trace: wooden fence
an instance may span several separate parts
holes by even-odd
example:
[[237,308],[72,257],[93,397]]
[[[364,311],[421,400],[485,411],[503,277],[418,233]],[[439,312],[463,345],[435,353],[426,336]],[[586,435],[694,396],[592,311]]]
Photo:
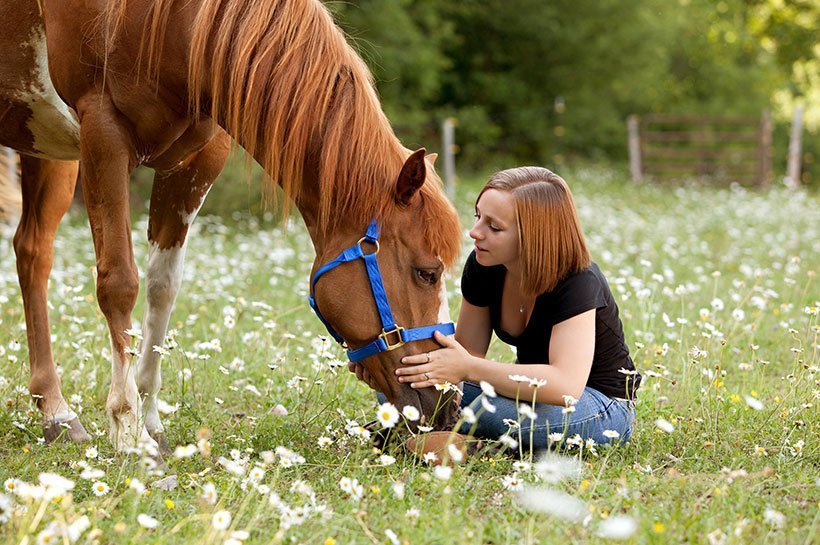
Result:
[[19,217],[22,202],[21,197],[19,181],[19,163],[17,153],[12,150],[6,148],[0,147],[0,221],[5,221],[14,220]]
[[709,179],[763,186],[771,182],[772,124],[770,113],[765,110],[760,118],[720,116],[659,114],[630,117],[628,123],[629,133],[630,165],[633,179],[640,180],[646,177],[661,180],[694,178]]

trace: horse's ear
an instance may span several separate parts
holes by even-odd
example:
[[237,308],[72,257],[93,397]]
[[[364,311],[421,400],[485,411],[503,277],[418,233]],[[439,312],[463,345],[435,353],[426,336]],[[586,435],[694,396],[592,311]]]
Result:
[[435,166],[435,163],[438,156],[438,153],[431,153],[426,156],[431,165]]
[[426,178],[425,149],[421,148],[410,155],[404,164],[399,175],[396,188],[396,200],[402,204],[408,205],[416,193],[423,184]]

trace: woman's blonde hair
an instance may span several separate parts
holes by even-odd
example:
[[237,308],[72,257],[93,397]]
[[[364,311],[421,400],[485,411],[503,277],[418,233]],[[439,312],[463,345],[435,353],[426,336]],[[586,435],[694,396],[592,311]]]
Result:
[[476,204],[486,190],[492,189],[509,192],[515,199],[517,225],[520,248],[521,278],[520,290],[525,294],[536,295],[553,290],[557,283],[572,273],[590,267],[590,257],[570,189],[563,179],[546,168],[529,166],[503,170],[493,174],[477,198]]

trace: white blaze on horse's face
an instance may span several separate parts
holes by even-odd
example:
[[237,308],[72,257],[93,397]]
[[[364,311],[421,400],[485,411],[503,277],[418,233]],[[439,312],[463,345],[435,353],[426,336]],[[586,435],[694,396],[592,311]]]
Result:
[[36,26],[33,31],[28,45],[35,51],[36,63],[34,78],[29,87],[27,96],[22,97],[33,114],[26,125],[34,138],[34,149],[40,156],[51,159],[74,160],[79,157],[79,125],[74,114],[58,95],[53,85],[49,71],[45,32],[41,26]]
[[444,274],[442,274],[440,279],[439,298],[438,323],[447,323],[451,321],[446,284],[446,279]]

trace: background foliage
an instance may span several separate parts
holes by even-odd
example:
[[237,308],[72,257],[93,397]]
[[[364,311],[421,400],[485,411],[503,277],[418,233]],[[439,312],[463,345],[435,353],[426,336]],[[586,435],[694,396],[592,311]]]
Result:
[[629,114],[654,112],[759,115],[764,108],[773,108],[776,122],[774,171],[777,178],[784,172],[788,130],[795,102],[802,101],[807,106],[804,167],[806,184],[819,177],[815,162],[820,153],[820,46],[817,42],[820,6],[816,0],[644,0],[635,3],[610,0],[477,0],[364,0],[328,4],[372,69],[387,113],[405,145],[436,147],[441,119],[451,115],[458,119],[459,163],[462,168],[496,167],[522,161],[556,165],[575,157],[623,160],[626,155],[625,119]]
[[[624,165],[627,154],[626,119],[629,114],[669,113],[744,115],[759,116],[764,108],[771,109],[775,120],[773,170],[775,182],[783,178],[793,109],[799,102],[805,106],[803,145],[803,184],[816,188],[820,177],[820,84],[820,3],[816,0],[644,0],[635,3],[612,0],[462,0],[362,0],[343,2],[332,0],[326,3],[373,72],[384,109],[404,146],[439,151],[441,122],[448,117],[456,118],[457,170],[462,177],[522,164],[540,164],[564,172],[567,165],[597,163]],[[263,212],[259,184],[248,177],[238,153],[227,166],[202,211],[227,217],[239,211]],[[135,209],[140,210],[150,194],[153,172],[142,168],[135,173]],[[255,164],[252,179],[259,180],[261,172]]]

